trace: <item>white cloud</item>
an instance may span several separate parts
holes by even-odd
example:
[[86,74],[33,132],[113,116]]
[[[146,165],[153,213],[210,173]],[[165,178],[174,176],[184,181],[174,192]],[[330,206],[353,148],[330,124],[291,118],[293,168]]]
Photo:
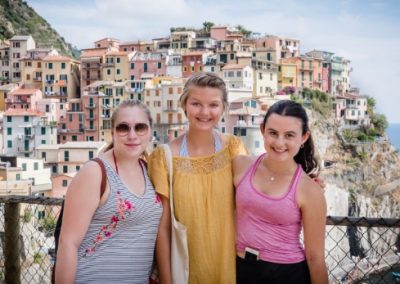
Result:
[[235,0],[225,1],[203,0],[143,0],[90,0],[77,2],[73,1],[56,2],[45,0],[31,0],[27,2],[54,26],[66,40],[81,48],[92,47],[94,41],[106,36],[117,38],[123,41],[154,38],[169,35],[169,27],[184,26],[200,27],[204,21],[211,21],[218,24],[242,25],[248,29],[265,34],[273,34],[301,39],[302,52],[317,49],[330,51],[350,59],[354,68],[352,79],[362,92],[374,96],[377,100],[378,109],[387,115],[389,120],[400,122],[400,113],[397,109],[400,104],[400,94],[396,89],[400,76],[400,58],[397,53],[400,45],[400,25],[398,17],[400,11],[398,2],[394,0],[383,1],[373,0],[346,0],[338,1],[252,0],[245,1]]

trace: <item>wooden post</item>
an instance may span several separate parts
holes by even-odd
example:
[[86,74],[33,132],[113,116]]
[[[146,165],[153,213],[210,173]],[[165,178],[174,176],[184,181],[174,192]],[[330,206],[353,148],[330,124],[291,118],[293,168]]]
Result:
[[4,250],[5,264],[5,283],[21,284],[20,278],[21,272],[20,253],[21,255],[20,232],[20,220],[19,216],[20,210],[20,203],[5,203],[5,207],[4,218],[5,222],[4,226],[5,232],[5,245],[3,249]]

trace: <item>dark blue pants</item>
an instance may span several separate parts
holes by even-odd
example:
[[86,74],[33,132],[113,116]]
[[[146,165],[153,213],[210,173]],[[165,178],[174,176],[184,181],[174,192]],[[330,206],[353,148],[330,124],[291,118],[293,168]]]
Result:
[[278,264],[260,260],[248,259],[243,259],[237,256],[236,260],[237,268],[237,284],[310,284],[311,282],[308,266],[306,260],[299,263],[289,264]]

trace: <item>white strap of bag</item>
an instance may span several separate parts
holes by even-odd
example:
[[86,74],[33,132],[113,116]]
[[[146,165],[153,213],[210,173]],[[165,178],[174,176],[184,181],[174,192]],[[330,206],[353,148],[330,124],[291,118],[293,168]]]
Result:
[[172,184],[173,184],[173,171],[172,154],[171,150],[168,144],[163,144],[164,151],[167,164],[168,171],[169,175],[169,195],[171,214],[173,219],[176,220],[175,217],[174,208]]

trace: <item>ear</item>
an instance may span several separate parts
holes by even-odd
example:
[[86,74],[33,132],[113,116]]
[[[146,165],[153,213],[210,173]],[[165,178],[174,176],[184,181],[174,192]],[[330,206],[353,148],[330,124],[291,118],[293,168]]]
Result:
[[310,135],[310,131],[307,131],[302,137],[302,144],[303,144],[309,139]]
[[265,125],[262,123],[260,126],[260,130],[262,135],[264,135]]

